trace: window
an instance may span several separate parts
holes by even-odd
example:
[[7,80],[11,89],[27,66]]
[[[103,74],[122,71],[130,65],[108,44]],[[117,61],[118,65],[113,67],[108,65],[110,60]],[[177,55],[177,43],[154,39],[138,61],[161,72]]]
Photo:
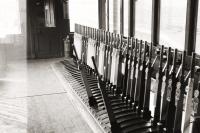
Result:
[[115,0],[109,0],[109,31],[112,32],[113,32],[113,14],[114,16],[113,7],[113,1]]
[[111,32],[115,32],[120,33],[120,0],[109,0],[109,31]]
[[136,13],[135,30],[135,36],[136,38],[151,42],[151,24],[152,8],[152,1],[148,0],[139,0],[137,1],[136,2]]
[[124,36],[128,36],[128,12],[129,0],[124,0]]
[[181,50],[184,50],[185,38],[185,30],[186,18],[187,0],[175,0],[177,1],[171,0],[162,0],[161,5],[161,15],[160,34],[160,44],[167,45],[165,46],[170,46],[173,48],[177,48]]
[[0,38],[7,36],[5,35],[14,34],[21,34],[21,27],[20,20],[19,5],[19,1],[17,0],[0,0],[0,21],[1,19],[0,24]]
[[55,27],[55,14],[54,16],[55,9],[54,0],[45,0],[45,26],[48,27]]
[[199,6],[198,9],[199,7],[198,12],[198,18],[197,27],[196,40],[196,47],[195,52],[199,54],[200,54],[200,4]]
[[74,31],[74,27],[75,23],[79,24],[96,28],[98,28],[98,1],[96,0],[69,0],[69,9],[70,25],[70,29],[72,33]]
[[107,0],[106,3],[106,30],[109,31],[109,0]]

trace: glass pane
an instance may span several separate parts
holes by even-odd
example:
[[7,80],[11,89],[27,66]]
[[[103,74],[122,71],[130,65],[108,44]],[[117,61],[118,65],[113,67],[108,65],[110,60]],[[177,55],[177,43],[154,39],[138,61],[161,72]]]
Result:
[[124,0],[124,36],[128,36],[128,8],[129,0]]
[[196,40],[196,47],[195,52],[199,54],[200,54],[200,4],[199,6],[198,13],[198,17],[197,28],[197,32],[196,35],[197,33]]
[[120,0],[109,0],[109,31],[114,32],[114,29],[118,34],[120,31]]
[[115,20],[114,18],[115,25],[115,29],[116,33],[120,33],[120,0],[115,0]]
[[109,0],[109,31],[112,32],[113,32],[113,12],[114,14],[113,9],[113,0]]
[[19,1],[17,0],[4,0],[6,1],[0,0],[0,21],[1,19],[0,24],[0,40],[2,37],[6,37],[6,35],[13,34],[21,34],[21,26],[19,8]]
[[48,27],[55,27],[55,14],[54,16],[55,11],[54,4],[54,0],[46,0],[45,3],[45,26]]
[[177,1],[171,0],[162,0],[161,5],[161,18],[160,37],[160,44],[167,45],[165,46],[170,46],[173,48],[177,48],[181,50],[184,50],[185,36],[185,30],[186,16],[187,0],[175,0]]
[[96,28],[98,28],[98,1],[96,0],[69,0],[69,9],[70,25],[70,31],[72,32],[74,31],[74,27],[75,23]]
[[151,42],[151,24],[152,8],[152,1],[148,0],[138,0],[140,1],[136,1],[136,15],[135,30],[135,34],[136,38],[140,39]]

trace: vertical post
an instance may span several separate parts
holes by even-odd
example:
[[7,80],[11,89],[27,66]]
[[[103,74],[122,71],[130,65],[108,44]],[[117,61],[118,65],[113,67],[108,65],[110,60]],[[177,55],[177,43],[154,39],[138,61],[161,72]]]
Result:
[[[69,0],[63,0],[63,2],[59,4],[62,4],[63,12],[63,19],[65,20],[63,20],[65,24],[65,25],[64,29],[67,30],[67,34],[69,34],[70,30],[70,23],[69,10]],[[63,32],[66,34],[66,31]]]
[[99,29],[104,29],[105,31],[106,27],[106,0],[98,0],[98,13],[99,25]]
[[185,39],[185,50],[186,50],[188,55],[190,55],[195,51],[196,43],[196,34],[197,26],[198,10],[198,6],[199,0],[187,0],[187,11],[186,18]]
[[154,45],[158,45],[159,44],[160,34],[160,14],[161,0],[153,0],[152,3],[152,24],[151,37],[151,41],[152,41]]
[[122,34],[123,36],[124,32],[124,0],[120,0],[120,34]]
[[[63,2],[61,3],[63,6],[63,19],[65,20],[63,20],[66,26],[65,28],[64,26],[65,31],[64,29],[64,36],[67,37],[65,36],[69,35],[69,38],[70,46],[68,47],[69,49],[68,48],[69,52],[69,56],[71,57],[73,54],[73,50],[72,46],[73,40],[73,33],[70,33],[70,24],[69,9],[69,0],[63,0]],[[64,54],[65,53],[65,49],[63,49]],[[67,34],[66,31],[65,30],[67,30]]]
[[134,37],[135,33],[135,2],[137,1],[133,0],[129,0],[128,15],[128,36],[133,37]]
[[63,15],[64,19],[69,19],[69,0],[63,0]]

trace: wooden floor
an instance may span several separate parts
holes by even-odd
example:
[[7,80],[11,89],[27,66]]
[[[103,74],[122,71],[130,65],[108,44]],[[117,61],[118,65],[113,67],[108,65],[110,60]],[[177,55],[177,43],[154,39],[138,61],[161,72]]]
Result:
[[91,129],[77,110],[70,100],[67,95],[67,91],[63,87],[53,71],[51,67],[51,64],[58,61],[60,59],[48,59],[44,60],[34,60],[21,62],[17,62],[7,65],[6,70],[0,72],[0,133],[92,133]]

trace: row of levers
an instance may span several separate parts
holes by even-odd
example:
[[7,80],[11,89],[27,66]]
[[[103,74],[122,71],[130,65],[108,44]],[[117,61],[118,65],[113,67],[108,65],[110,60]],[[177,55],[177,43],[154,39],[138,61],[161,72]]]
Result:
[[88,110],[100,127],[104,133],[189,133],[198,132],[199,130],[198,112],[200,84],[199,80],[200,74],[200,69],[197,56],[194,52],[190,55],[187,55],[186,51],[182,51],[161,45],[156,45],[152,43],[132,37],[125,37],[119,34],[114,33],[78,24],[75,24],[74,42],[72,46],[73,50],[73,60],[65,60],[61,62],[65,67],[65,71],[64,75],[66,79],[71,81],[70,83],[74,91]]

